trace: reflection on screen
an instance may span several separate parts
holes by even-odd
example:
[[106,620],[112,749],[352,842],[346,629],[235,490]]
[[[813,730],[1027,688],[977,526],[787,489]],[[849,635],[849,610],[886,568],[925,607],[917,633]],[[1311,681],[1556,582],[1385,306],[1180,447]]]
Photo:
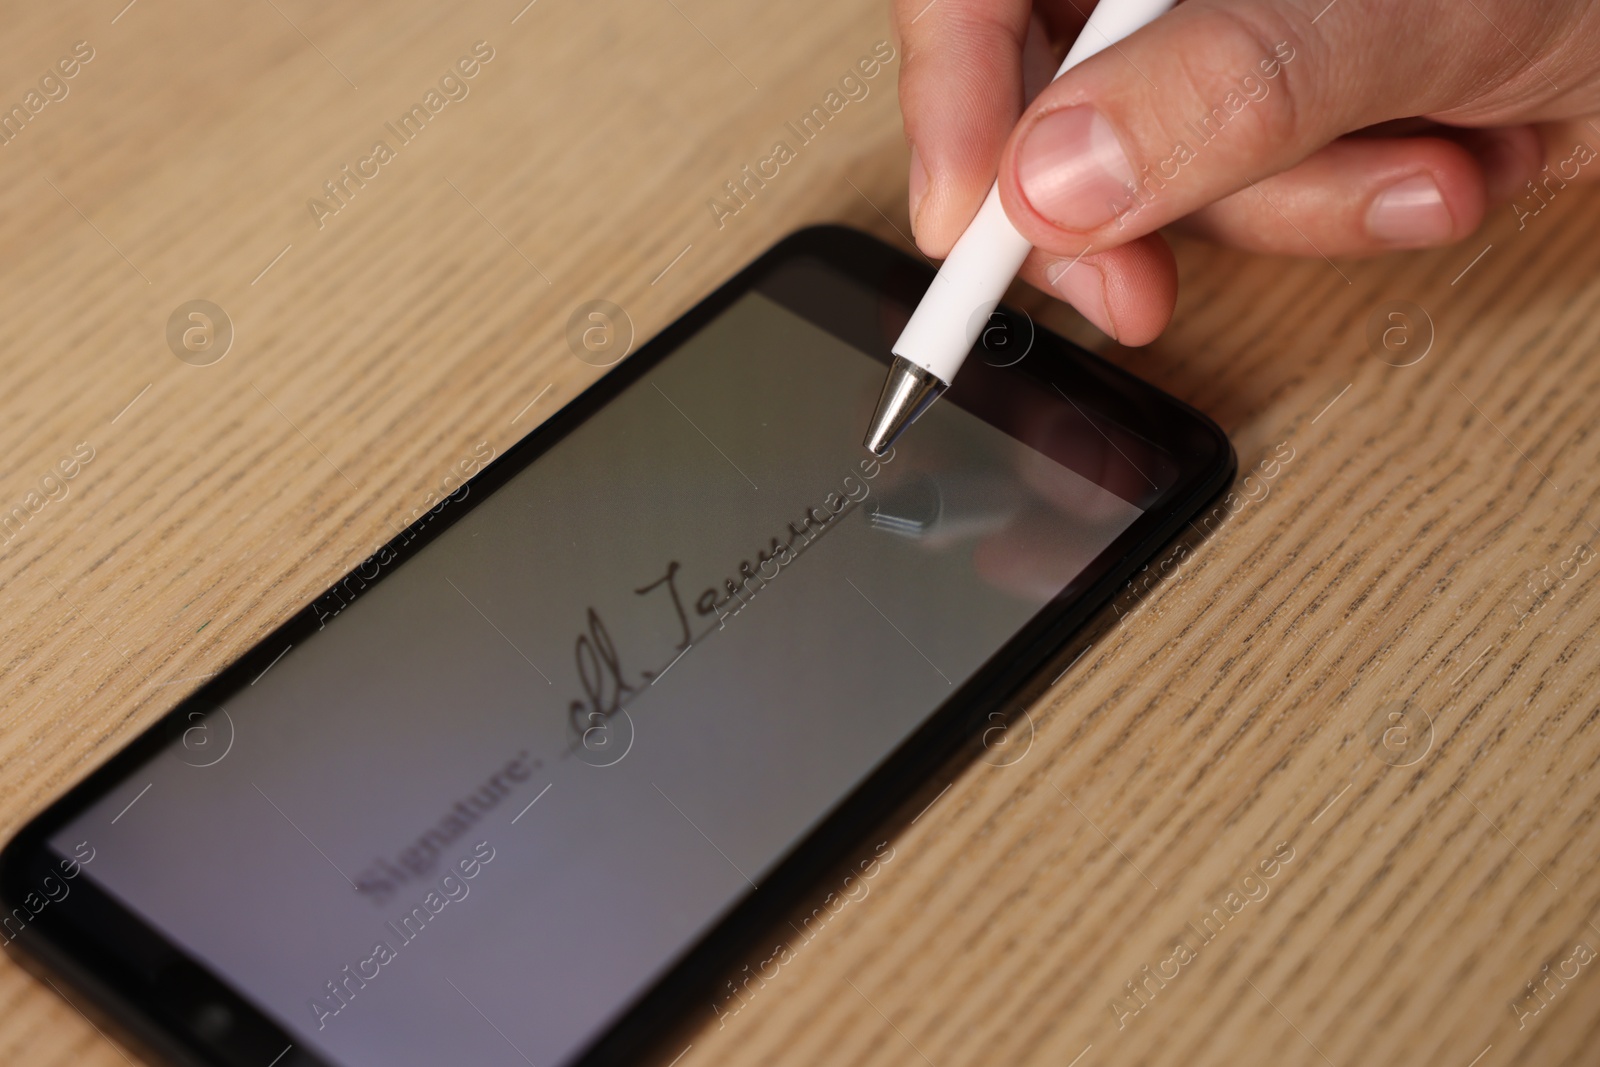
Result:
[[170,748],[57,836],[58,849],[87,838],[98,852],[87,875],[254,1001],[306,1046],[345,1065],[560,1064],[570,1059],[760,880],[806,831],[1141,512],[951,404],[937,405],[890,460],[867,459],[858,442],[882,380],[883,366],[763,296],[752,292],[417,555],[229,699],[209,725],[232,743],[215,762]]

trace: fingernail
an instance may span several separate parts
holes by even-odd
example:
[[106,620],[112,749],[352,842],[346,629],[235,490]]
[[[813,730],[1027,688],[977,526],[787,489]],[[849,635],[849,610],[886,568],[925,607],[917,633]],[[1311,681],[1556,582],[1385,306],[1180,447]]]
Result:
[[913,236],[916,232],[920,206],[927,190],[928,178],[926,169],[914,144],[911,152],[908,184],[910,221]]
[[1388,244],[1401,247],[1427,247],[1447,242],[1453,235],[1453,223],[1438,185],[1430,175],[1422,174],[1402,180],[1382,192],[1374,199],[1367,216],[1367,227],[1371,237]]
[[1100,269],[1080,260],[1075,262],[1064,260],[1047,269],[1047,276],[1059,296],[1073,306],[1094,325],[1109,336],[1116,340],[1116,330],[1109,313],[1105,297],[1105,275]]
[[1110,123],[1091,106],[1083,105],[1057,110],[1040,119],[1027,134],[1017,156],[1018,177],[1024,195],[1038,212],[1066,229],[1088,232],[1106,223],[1124,210],[1129,198],[1127,189],[1136,176]]

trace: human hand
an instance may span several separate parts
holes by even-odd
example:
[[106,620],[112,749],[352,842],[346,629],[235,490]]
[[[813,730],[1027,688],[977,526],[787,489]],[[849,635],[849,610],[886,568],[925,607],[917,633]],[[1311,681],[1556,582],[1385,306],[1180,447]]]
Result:
[[914,239],[929,257],[946,257],[998,175],[1002,201],[1013,224],[1034,246],[1021,277],[1073,304],[1095,325],[1127,345],[1148,344],[1167,326],[1177,295],[1176,261],[1157,229],[1168,224],[1246,249],[1275,254],[1347,256],[1449,244],[1476,230],[1489,207],[1508,203],[1521,219],[1571,183],[1600,174],[1600,9],[1579,0],[1192,0],[1050,83],[1061,55],[1081,29],[1093,0],[895,0],[895,20],[904,48],[899,90],[911,148],[910,199]]

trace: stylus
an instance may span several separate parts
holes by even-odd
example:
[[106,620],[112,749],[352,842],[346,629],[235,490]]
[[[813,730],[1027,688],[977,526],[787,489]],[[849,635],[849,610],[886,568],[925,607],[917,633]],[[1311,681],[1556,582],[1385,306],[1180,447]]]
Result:
[[[1032,246],[1007,219],[996,183],[946,259],[891,350],[895,357],[864,441],[868,450],[877,455],[884,455],[900,435],[945,391],[966,359],[1004,293],[1020,269]],[[1054,77],[1150,23],[1173,6],[1176,0],[1101,0]]]

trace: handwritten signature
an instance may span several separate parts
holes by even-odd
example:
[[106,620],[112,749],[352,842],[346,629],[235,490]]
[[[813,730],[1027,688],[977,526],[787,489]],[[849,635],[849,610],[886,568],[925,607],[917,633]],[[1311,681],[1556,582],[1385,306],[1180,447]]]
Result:
[[583,696],[569,703],[568,717],[580,741],[591,731],[601,729],[637,694],[666,672],[698,640],[726,626],[726,620],[742,611],[761,590],[871,494],[869,483],[894,456],[893,450],[885,458],[860,460],[859,473],[845,475],[839,490],[827,493],[821,505],[807,507],[798,523],[790,521],[782,534],[772,537],[766,547],[757,551],[755,562],[743,560],[733,576],[724,580],[721,594],[716,587],[707,588],[695,601],[695,615],[717,619],[696,635],[677,584],[682,562],[671,559],[661,577],[632,591],[643,598],[665,589],[681,633],[671,662],[661,670],[628,671],[599,611],[591,605],[587,610],[586,630],[575,639],[574,658]]

